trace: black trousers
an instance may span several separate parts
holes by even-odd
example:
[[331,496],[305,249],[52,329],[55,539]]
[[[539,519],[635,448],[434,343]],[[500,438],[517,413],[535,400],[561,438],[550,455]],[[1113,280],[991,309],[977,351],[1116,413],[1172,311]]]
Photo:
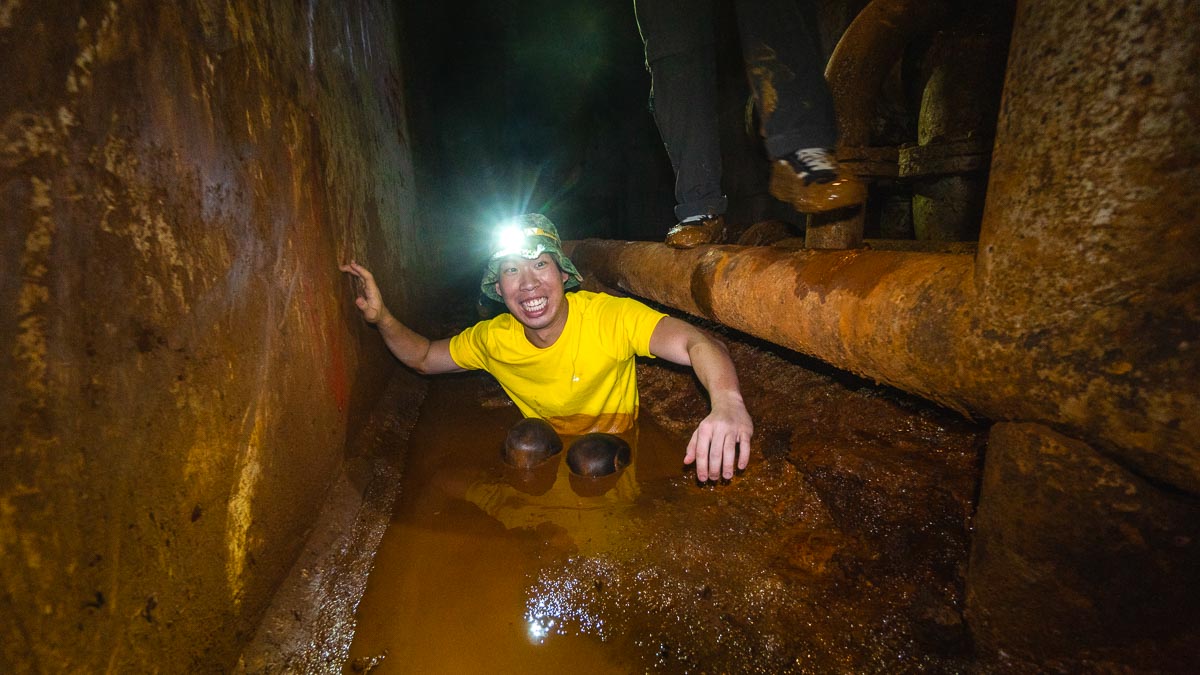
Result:
[[[652,82],[651,109],[676,175],[676,216],[680,221],[691,216],[724,214],[727,203],[721,189],[721,162],[717,116],[714,0],[635,0],[635,8]],[[819,147],[832,148],[837,140],[832,101],[824,75],[816,38],[796,0],[734,0],[743,58],[765,135],[765,146],[769,157],[778,158],[802,148]]]

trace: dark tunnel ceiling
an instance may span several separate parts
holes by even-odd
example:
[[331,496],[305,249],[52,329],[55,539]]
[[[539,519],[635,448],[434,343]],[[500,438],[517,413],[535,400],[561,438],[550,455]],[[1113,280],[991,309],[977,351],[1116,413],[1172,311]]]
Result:
[[653,167],[655,178],[650,185],[665,184],[666,194],[658,194],[664,224],[671,214],[670,171],[647,108],[649,85],[632,4],[531,0],[494,2],[470,0],[456,3],[405,3],[406,75],[413,94],[412,124],[418,161],[431,179],[424,185],[449,221],[470,221],[474,229],[517,211],[541,210],[560,223],[568,237],[613,235],[604,224],[615,197],[610,191],[625,182],[623,152],[664,155]]

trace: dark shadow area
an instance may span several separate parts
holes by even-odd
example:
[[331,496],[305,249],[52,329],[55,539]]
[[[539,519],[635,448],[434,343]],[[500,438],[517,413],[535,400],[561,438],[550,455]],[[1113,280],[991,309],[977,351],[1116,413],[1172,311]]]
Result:
[[[565,238],[588,236],[636,239],[658,238],[671,218],[673,176],[647,108],[650,81],[643,65],[642,48],[631,3],[567,3],[539,0],[530,2],[470,0],[458,3],[406,3],[402,11],[407,41],[406,77],[411,95],[409,109],[426,225],[460,232],[461,261],[481,260],[492,226],[505,217],[534,210],[545,214],[558,224]],[[458,267],[465,280],[477,271]]]

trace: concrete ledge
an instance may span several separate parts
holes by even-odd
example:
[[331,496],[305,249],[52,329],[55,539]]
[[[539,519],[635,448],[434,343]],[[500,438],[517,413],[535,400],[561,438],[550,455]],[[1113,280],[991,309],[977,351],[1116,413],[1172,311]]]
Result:
[[348,460],[325,502],[304,549],[273,600],[249,646],[244,651],[235,672],[244,674],[340,672],[347,660],[356,629],[356,610],[374,563],[375,553],[391,518],[392,508],[398,496],[408,439],[427,388],[425,380],[399,368],[371,418],[354,441],[353,451],[359,455]]

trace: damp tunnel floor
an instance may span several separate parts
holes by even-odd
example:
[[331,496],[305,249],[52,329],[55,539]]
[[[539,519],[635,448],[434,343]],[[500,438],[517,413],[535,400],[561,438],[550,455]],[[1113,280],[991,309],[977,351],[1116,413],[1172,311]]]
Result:
[[398,499],[360,603],[346,672],[624,673],[629,672],[809,672],[960,671],[987,667],[974,658],[963,618],[963,581],[986,428],[919,400],[821,367],[784,350],[727,337],[757,429],[751,466],[728,484],[700,486],[681,462],[688,435],[707,409],[703,394],[688,371],[655,360],[638,364],[642,409],[633,464],[615,478],[581,481],[570,476],[560,455],[524,482],[502,466],[500,450],[507,428],[520,417],[491,377],[479,373],[433,378],[410,438]]

